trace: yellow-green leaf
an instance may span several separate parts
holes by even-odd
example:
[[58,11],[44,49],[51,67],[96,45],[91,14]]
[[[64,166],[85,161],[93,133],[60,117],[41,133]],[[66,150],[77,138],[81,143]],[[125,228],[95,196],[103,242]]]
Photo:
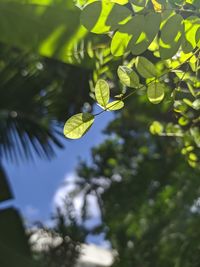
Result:
[[112,39],[111,46],[111,53],[115,56],[121,56],[125,53],[130,40],[133,36],[136,40],[139,37],[142,31],[143,26],[144,22],[144,16],[142,15],[135,15],[125,24],[120,26],[119,29],[114,35]]
[[123,84],[129,87],[136,88],[138,88],[140,84],[138,75],[130,68],[126,66],[119,66],[117,72],[120,79]]
[[131,15],[131,11],[129,9],[122,5],[117,4],[110,1],[95,1],[85,6],[81,13],[81,18],[80,16],[81,23],[85,28],[94,33],[99,34],[106,33],[112,30],[114,30],[125,20]]
[[168,18],[166,22],[162,27],[161,30],[160,40],[159,38],[159,43],[160,49],[159,47],[160,57],[163,59],[167,59],[173,57],[177,52],[181,44],[183,36],[184,31],[183,20],[182,16],[178,14],[176,14]]
[[89,113],[81,113],[77,114],[68,119],[64,126],[64,130],[63,130],[65,137],[72,139],[77,139],[82,137],[89,129],[92,125],[94,121],[94,115],[93,115]]
[[106,109],[110,111],[113,111],[121,109],[124,107],[124,102],[120,100],[116,100],[116,101],[111,102],[107,104]]
[[142,20],[138,26],[137,27],[137,31],[134,27],[133,30],[137,32],[139,29],[139,34],[138,36],[134,34],[128,45],[128,49],[130,49],[133,55],[139,55],[146,51],[157,34],[158,34],[161,22],[161,15],[158,13],[152,12],[150,12],[146,15],[139,15]]
[[143,57],[137,57],[136,64],[136,68],[140,75],[145,78],[149,78],[156,77],[157,75],[156,67],[147,59]]
[[109,101],[110,95],[110,91],[108,83],[104,80],[101,79],[97,81],[95,88],[95,97],[99,105],[105,108]]
[[149,129],[152,134],[156,135],[157,134],[161,134],[163,131],[163,126],[160,122],[156,121],[152,121],[154,122],[150,125]]
[[165,89],[164,85],[158,82],[153,82],[155,83],[152,83],[148,86],[147,91],[147,95],[150,102],[154,104],[158,104],[159,103],[163,100],[164,96],[164,87]]

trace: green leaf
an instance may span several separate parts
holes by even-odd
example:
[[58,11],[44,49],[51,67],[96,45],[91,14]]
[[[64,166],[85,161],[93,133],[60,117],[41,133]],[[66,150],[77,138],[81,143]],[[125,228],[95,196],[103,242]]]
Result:
[[152,83],[148,86],[147,91],[147,95],[150,102],[154,104],[158,104],[159,103],[163,100],[164,96],[164,87],[165,89],[164,85],[158,82],[153,82],[155,83]]
[[195,39],[196,39],[197,46],[200,47],[200,29],[199,27],[196,33]]
[[130,68],[126,66],[119,66],[117,72],[120,79],[123,84],[129,87],[136,88],[138,88],[140,84],[138,75]]
[[173,57],[177,52],[181,44],[184,30],[183,21],[183,19],[181,15],[177,14],[172,16],[171,16],[164,24],[161,30],[161,36],[159,40],[159,42],[160,50],[159,48],[160,53],[160,57],[163,59],[167,59]]
[[193,50],[196,46],[197,42],[196,41],[196,33],[197,31],[200,27],[200,19],[198,17],[194,16],[191,16],[184,20],[185,32],[185,37],[183,41],[182,48],[184,53],[188,53],[193,51]]
[[138,72],[142,77],[146,78],[150,78],[155,77],[157,76],[157,72],[155,66],[147,59],[143,57],[137,57],[136,62],[136,68]]
[[0,3],[0,41],[4,43],[26,51],[37,52],[41,55],[47,57],[52,57],[65,62],[76,64],[78,63],[73,54],[75,45],[76,46],[87,36],[87,31],[79,24],[80,10],[73,5],[72,1],[61,1],[54,3],[50,0],[2,0]]
[[144,7],[147,3],[147,0],[131,0],[130,2],[138,6]]
[[117,31],[114,35],[111,42],[111,52],[114,56],[118,57],[123,55],[125,52],[128,44],[132,36],[126,33],[121,32]]
[[192,107],[196,110],[200,110],[200,99],[196,99],[192,104]]
[[121,109],[124,107],[124,102],[120,100],[116,100],[116,101],[111,102],[106,105],[106,109],[110,111],[113,111]]
[[95,96],[98,103],[100,105],[105,108],[108,102],[109,102],[110,96],[110,91],[108,83],[104,80],[101,79],[97,81],[95,88]]
[[115,33],[112,39],[111,46],[111,53],[115,56],[122,56],[125,52],[129,42],[133,36],[136,40],[138,38],[142,30],[144,22],[143,15],[135,15],[125,24],[120,26],[119,30]]
[[98,34],[106,33],[112,30],[116,30],[120,23],[121,23],[131,15],[131,11],[127,8],[121,5],[113,3],[109,1],[97,1],[87,5],[82,11],[80,20],[82,25],[91,32]]
[[140,16],[142,17],[142,21],[140,24],[139,28],[140,32],[139,31],[139,36],[134,36],[134,35],[129,43],[128,47],[134,55],[138,55],[146,51],[149,46],[155,37],[159,30],[161,21],[161,16],[159,13],[151,12],[144,16]]
[[64,126],[64,135],[68,138],[73,139],[77,139],[83,136],[89,129],[92,125],[94,121],[94,115],[93,115],[89,113],[80,113],[78,114],[77,114],[68,119]]
[[163,132],[163,126],[160,122],[156,121],[155,121],[150,125],[149,129],[150,131],[153,135],[160,134]]

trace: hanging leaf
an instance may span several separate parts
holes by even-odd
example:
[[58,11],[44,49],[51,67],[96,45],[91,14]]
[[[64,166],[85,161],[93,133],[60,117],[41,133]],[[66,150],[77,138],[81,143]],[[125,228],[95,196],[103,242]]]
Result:
[[148,86],[147,91],[147,95],[150,102],[154,104],[158,104],[159,103],[163,100],[164,96],[164,87],[165,89],[164,85],[158,82],[153,82],[155,83],[152,83]]
[[161,35],[159,41],[160,50],[159,48],[161,58],[163,59],[167,59],[173,57],[177,52],[181,44],[184,30],[183,23],[183,19],[181,15],[177,14],[170,17],[163,26],[161,30]]
[[141,76],[145,78],[149,78],[156,77],[157,75],[156,67],[147,59],[143,57],[137,57],[136,62],[136,68],[138,72]]
[[116,101],[111,102],[107,104],[106,109],[110,111],[113,111],[121,109],[124,107],[124,102],[120,100],[116,100]]
[[121,23],[125,20],[131,15],[131,11],[127,8],[124,6],[114,3],[110,1],[97,1],[91,3],[87,5],[86,6],[82,11],[80,21],[81,19],[81,24],[87,29],[92,32],[98,34],[106,33],[112,30],[116,30],[120,23]]
[[154,39],[159,30],[161,21],[161,15],[157,13],[153,12],[151,12],[144,16],[142,16],[142,22],[140,23],[139,30],[139,35],[137,36],[134,35],[129,43],[128,48],[129,49],[131,50],[132,54],[137,55],[141,54],[146,51]]
[[197,30],[200,28],[200,18],[199,18],[196,16],[190,16],[184,20],[185,33],[185,37],[183,41],[182,48],[184,53],[188,53],[193,51],[197,44],[196,39],[196,34]]
[[125,85],[129,87],[136,88],[138,88],[140,84],[138,75],[130,68],[129,68],[126,66],[119,66],[117,72],[121,82]]
[[77,139],[82,137],[89,129],[92,125],[94,121],[94,115],[93,115],[89,113],[80,113],[78,114],[77,114],[68,119],[64,126],[64,133],[65,137],[72,139]]
[[111,46],[111,53],[115,56],[122,56],[125,52],[130,40],[133,36],[136,40],[138,38],[142,30],[144,22],[144,16],[142,15],[135,15],[125,24],[121,26],[120,26],[119,30],[115,33],[112,39]]
[[108,102],[109,102],[110,96],[110,91],[108,83],[104,80],[101,79],[97,81],[95,88],[95,96],[97,101],[99,105],[105,108]]

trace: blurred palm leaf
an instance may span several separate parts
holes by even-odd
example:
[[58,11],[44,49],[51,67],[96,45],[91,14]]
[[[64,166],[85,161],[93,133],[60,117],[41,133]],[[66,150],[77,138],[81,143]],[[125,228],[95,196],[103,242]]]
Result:
[[59,136],[61,132],[61,126],[68,116],[80,109],[84,101],[89,101],[88,92],[89,91],[88,80],[89,72],[83,69],[65,64],[52,59],[42,58],[31,53],[26,53],[14,48],[0,44],[0,153],[8,159],[15,160],[22,157],[29,158],[34,158],[34,152],[40,157],[51,158],[54,154],[54,145],[62,148],[61,140]]

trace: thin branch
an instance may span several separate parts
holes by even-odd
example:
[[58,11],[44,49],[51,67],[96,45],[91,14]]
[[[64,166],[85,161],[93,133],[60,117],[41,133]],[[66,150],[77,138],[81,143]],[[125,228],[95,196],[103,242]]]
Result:
[[121,101],[123,101],[130,97],[131,96],[138,90],[142,89],[151,84],[157,80],[161,79],[161,78],[167,74],[171,73],[170,72],[179,68],[190,60],[195,54],[199,52],[200,49],[198,48],[190,57],[179,65],[174,68],[170,69],[169,70],[158,77],[157,77],[153,80],[149,82],[145,85],[140,86],[139,88],[135,88],[136,90],[123,97],[118,101],[112,105],[107,108],[106,108],[98,113],[94,114],[94,116],[97,116],[103,113],[116,105]]

